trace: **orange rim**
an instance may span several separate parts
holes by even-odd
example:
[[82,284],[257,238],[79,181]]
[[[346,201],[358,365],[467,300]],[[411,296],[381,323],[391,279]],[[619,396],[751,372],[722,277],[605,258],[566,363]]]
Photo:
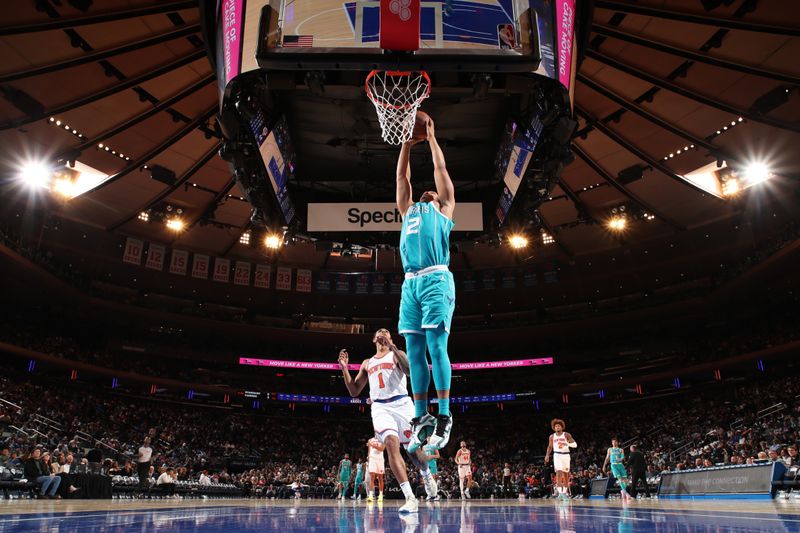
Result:
[[370,100],[378,105],[385,108],[400,109],[406,109],[415,105],[418,105],[419,102],[430,94],[431,84],[428,74],[424,71],[419,71],[419,74],[426,80],[426,91],[416,102],[402,105],[397,105],[389,104],[378,98],[373,94],[369,84],[369,81],[377,74],[381,72],[385,73],[387,76],[410,77],[413,72],[411,71],[386,71],[372,70],[368,75],[365,81],[365,89]]

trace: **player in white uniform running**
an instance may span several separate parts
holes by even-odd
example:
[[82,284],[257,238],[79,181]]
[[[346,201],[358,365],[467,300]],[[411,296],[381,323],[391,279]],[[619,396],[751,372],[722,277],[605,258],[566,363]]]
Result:
[[577,448],[577,444],[569,433],[565,432],[565,424],[563,420],[559,419],[552,419],[551,426],[554,432],[549,438],[547,451],[544,460],[545,464],[549,463],[551,453],[555,454],[553,462],[556,475],[556,488],[559,499],[567,499],[569,496],[570,448]]
[[[409,364],[406,354],[394,345],[388,330],[380,329],[374,335],[373,342],[377,348],[374,356],[363,361],[354,380],[348,369],[349,356],[346,350],[341,350],[338,361],[342,370],[346,387],[352,397],[357,397],[369,382],[372,420],[376,439],[384,445],[388,454],[390,466],[406,499],[405,504],[399,508],[400,513],[418,512],[418,502],[412,491],[407,474],[406,466],[400,451],[400,445],[408,446],[411,434],[410,422],[414,415],[414,406],[407,389],[407,378],[409,371]],[[418,449],[415,453],[409,453],[409,458],[419,469],[423,477],[427,494],[435,496],[438,490],[434,479],[430,472],[422,450]]]
[[462,499],[466,498],[470,500],[471,496],[469,491],[472,485],[471,452],[467,447],[465,441],[461,441],[460,447],[455,456],[454,460],[458,466],[459,485],[461,498]]
[[381,444],[377,439],[373,437],[367,442],[368,454],[368,491],[367,502],[373,501],[374,497],[374,492],[376,485],[376,480],[379,490],[378,501],[383,502],[385,465],[384,458],[385,445]]

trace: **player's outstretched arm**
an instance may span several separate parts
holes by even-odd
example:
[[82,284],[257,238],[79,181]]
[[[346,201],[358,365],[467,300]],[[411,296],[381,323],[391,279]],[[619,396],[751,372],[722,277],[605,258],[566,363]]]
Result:
[[348,369],[349,355],[346,350],[341,350],[339,356],[338,361],[343,374],[345,385],[351,397],[357,397],[362,391],[368,381],[368,377],[365,366],[366,361],[363,362],[355,379],[352,378]]
[[441,210],[448,218],[452,218],[455,207],[455,199],[454,186],[447,170],[444,155],[435,136],[434,124],[432,119],[427,123],[428,140],[431,151],[434,168],[434,178],[437,192],[441,205]]
[[410,152],[414,142],[407,142],[402,145],[400,153],[398,158],[396,176],[397,181],[396,192],[396,200],[398,209],[403,217],[408,209],[413,203],[413,196],[410,178],[411,174],[410,167]]
[[607,467],[610,460],[610,455],[611,451],[610,447],[607,451],[603,465],[601,470],[605,472],[607,471]]

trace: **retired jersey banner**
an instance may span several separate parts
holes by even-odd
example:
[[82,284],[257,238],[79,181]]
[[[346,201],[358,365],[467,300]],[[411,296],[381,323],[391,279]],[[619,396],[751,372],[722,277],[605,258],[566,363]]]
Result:
[[271,268],[267,265],[260,264],[256,266],[255,275],[254,286],[260,288],[269,288],[271,281]]
[[475,273],[472,271],[465,271],[463,277],[463,290],[466,292],[475,292],[477,285],[475,277]]
[[140,265],[143,251],[143,241],[128,237],[124,250],[123,257],[123,262],[131,264]]
[[516,270],[508,268],[510,269],[504,269],[502,275],[502,288],[507,289],[512,289],[516,287]]
[[312,285],[312,274],[311,270],[305,269],[297,269],[296,286],[296,291],[299,292],[310,293]]
[[251,264],[248,262],[236,261],[234,273],[234,285],[249,286],[250,282],[250,278]]
[[523,274],[523,285],[526,287],[532,287],[537,285],[537,275],[534,267],[531,266],[526,268]]
[[402,285],[404,281],[404,275],[400,274],[396,274],[391,277],[390,284],[390,294],[400,294],[402,290]]
[[485,270],[482,274],[482,288],[485,290],[492,290],[496,288],[496,270]]
[[230,261],[227,259],[219,258],[215,258],[215,263],[214,267],[213,280],[219,282],[223,282],[227,283],[230,279]]
[[291,268],[287,267],[278,267],[276,277],[276,289],[281,290],[291,290],[292,280],[292,272]]
[[386,279],[385,275],[381,274],[374,274],[372,280],[372,284],[371,293],[376,295],[385,294],[386,290]]
[[165,255],[166,250],[164,246],[152,243],[149,244],[147,259],[145,266],[146,268],[161,271],[163,270]]
[[173,249],[171,253],[171,258],[169,272],[173,274],[186,275],[188,266],[188,252],[183,250],[177,250]]
[[346,274],[340,274],[336,277],[335,284],[335,292],[340,293],[350,293],[350,276]]
[[209,271],[209,256],[202,254],[194,254],[193,261],[191,276],[195,278],[202,279],[207,279]]
[[317,292],[330,292],[331,288],[331,279],[330,275],[326,272],[318,272],[317,275],[315,287]]
[[369,290],[369,276],[366,274],[360,274],[356,276],[355,287],[355,294],[368,294]]
[[[395,203],[388,202],[384,203],[308,203],[307,226],[309,232],[344,232],[399,231],[402,223],[402,216]],[[453,219],[455,223],[454,232],[473,231],[483,231],[483,208],[481,202],[465,202],[456,204]]]

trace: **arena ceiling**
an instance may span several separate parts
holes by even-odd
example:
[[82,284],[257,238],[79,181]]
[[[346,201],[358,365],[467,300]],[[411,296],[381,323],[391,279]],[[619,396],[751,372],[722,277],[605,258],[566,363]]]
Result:
[[[559,184],[539,209],[542,228],[555,237],[556,244],[541,251],[543,257],[569,257],[612,249],[625,243],[692,234],[692,229],[743,212],[751,199],[725,200],[698,190],[680,176],[721,159],[731,163],[766,162],[775,176],[759,193],[761,206],[795,193],[800,169],[800,61],[800,14],[791,0],[596,0],[589,43],[575,87],[575,111],[579,124],[573,142],[576,160],[563,171]],[[3,64],[0,76],[0,148],[4,174],[11,177],[25,159],[75,160],[112,177],[101,186],[56,207],[61,216],[123,235],[130,235],[217,255],[258,256],[259,249],[239,244],[240,235],[248,229],[251,209],[234,183],[228,164],[219,157],[220,134],[214,120],[218,105],[218,86],[202,41],[198,0],[105,0],[24,0],[5,11],[0,36]],[[321,120],[306,87],[300,86],[289,118],[298,153],[298,176],[303,176],[303,157],[314,172],[348,160],[365,190],[375,168],[361,170],[365,159],[332,121]],[[492,97],[437,121],[457,184],[468,197],[477,157],[481,176],[491,171],[499,133],[488,127],[475,128],[476,117],[503,104]],[[656,216],[630,226],[623,238],[608,231],[604,224],[612,209],[624,205]],[[177,236],[162,224],[139,220],[139,213],[166,204],[182,211],[188,227]],[[284,252],[284,260],[320,266],[327,264],[327,254],[306,246]],[[162,167],[176,174],[173,186],[152,178],[152,169]],[[375,148],[366,158],[384,158],[392,170],[394,156]],[[512,251],[503,248],[493,255],[498,263],[513,261]],[[387,191],[376,191],[374,198],[386,199]],[[380,136],[373,116],[371,135]]]

